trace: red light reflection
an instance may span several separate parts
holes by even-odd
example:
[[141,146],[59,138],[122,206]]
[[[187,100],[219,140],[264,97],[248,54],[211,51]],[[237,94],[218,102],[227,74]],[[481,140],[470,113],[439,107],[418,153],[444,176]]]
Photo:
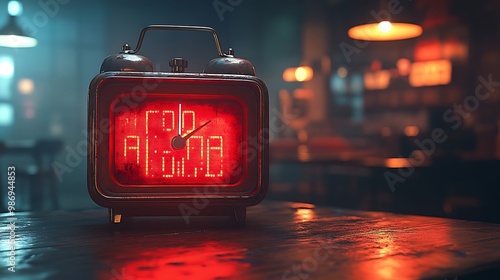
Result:
[[122,266],[115,267],[109,271],[102,272],[98,275],[97,279],[132,279],[136,280],[149,279],[194,279],[198,280],[211,279],[223,279],[236,277],[243,280],[244,271],[251,266],[249,263],[244,262],[245,256],[244,257],[245,249],[231,246],[227,246],[214,242],[207,242],[198,247],[189,247],[157,248],[123,257],[126,258],[134,258],[130,261],[126,261]]
[[[363,258],[367,260],[362,262],[354,270],[365,278],[372,279],[412,279],[425,277],[426,273],[425,268],[427,264],[431,263],[438,266],[443,265],[443,266],[450,265],[454,260],[452,255],[448,252],[440,250],[435,250],[430,246],[426,246],[430,241],[445,246],[451,246],[453,242],[450,232],[439,230],[429,230],[424,234],[415,232],[411,230],[397,229],[399,230],[382,230],[374,232],[364,237],[365,241],[369,243],[370,250],[365,250]],[[419,257],[415,257],[415,248],[412,246],[401,246],[409,243],[414,244],[418,244],[426,248],[417,250],[422,253]],[[429,270],[434,269],[429,266]],[[445,224],[440,226],[446,227]]]
[[294,218],[296,222],[306,222],[314,220],[316,217],[316,216],[313,209],[297,209],[296,213],[295,211],[295,216]]

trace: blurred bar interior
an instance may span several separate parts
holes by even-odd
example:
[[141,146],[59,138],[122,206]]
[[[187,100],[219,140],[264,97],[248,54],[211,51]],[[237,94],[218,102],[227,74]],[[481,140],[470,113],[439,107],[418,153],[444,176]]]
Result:
[[[0,6],[0,36],[0,44],[0,170],[13,163],[19,168],[17,204],[25,210],[69,209],[95,207],[86,190],[86,130],[88,85],[106,56],[117,52],[124,43],[134,45],[141,28],[154,23],[211,26],[218,32],[223,48],[233,47],[237,55],[253,62],[259,77],[266,81],[270,92],[271,173],[269,198],[364,210],[386,211],[499,222],[500,176],[500,2],[495,0],[463,1],[400,0],[372,1],[323,0],[305,1],[141,1],[95,1],[46,0],[42,1],[1,1]],[[215,56],[210,35],[176,33],[174,38],[153,32],[141,51],[152,60],[159,71],[169,71],[168,62],[171,57],[188,57],[190,72],[201,72],[205,64]],[[26,36],[15,38],[5,32],[17,26]],[[14,48],[5,47],[4,41],[17,44]]]

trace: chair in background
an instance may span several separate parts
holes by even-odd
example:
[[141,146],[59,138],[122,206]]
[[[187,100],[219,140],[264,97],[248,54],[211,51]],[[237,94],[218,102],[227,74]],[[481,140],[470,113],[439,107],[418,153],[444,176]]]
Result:
[[[49,194],[47,196],[50,200],[50,209],[59,209],[59,203],[58,192],[56,188],[57,184],[54,171],[51,166],[55,159],[57,153],[61,151],[63,144],[62,140],[54,139],[47,140],[25,141],[0,142],[0,156],[8,156],[12,163],[24,156],[30,158],[29,162],[18,164],[14,164],[16,168],[16,194],[24,192],[22,186],[18,182],[29,181],[28,193],[29,191],[29,210],[35,211],[44,209],[45,192]],[[2,191],[0,198],[2,202],[1,209],[5,209],[4,202],[4,196],[6,192]]]

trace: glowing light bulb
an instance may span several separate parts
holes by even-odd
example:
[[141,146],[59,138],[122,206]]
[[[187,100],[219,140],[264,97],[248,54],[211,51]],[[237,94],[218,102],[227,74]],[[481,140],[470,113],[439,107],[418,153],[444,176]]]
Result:
[[18,89],[21,94],[23,94],[28,95],[33,93],[34,89],[34,85],[33,80],[29,79],[20,79],[18,83]]
[[8,4],[8,11],[9,15],[13,16],[17,16],[21,15],[23,8],[21,3],[17,1],[9,1]]
[[419,134],[419,130],[417,126],[406,126],[404,130],[405,135],[409,137],[413,137],[418,135]]
[[302,67],[298,67],[295,72],[295,76],[297,81],[303,81],[305,80],[307,75],[307,71]]
[[312,68],[308,67],[301,67],[303,66],[296,68],[295,73],[296,82],[297,81],[301,82],[305,81],[308,81],[312,78],[313,74],[313,72]]
[[313,70],[311,67],[307,66],[301,66],[299,67],[292,67],[285,69],[283,73],[283,77],[284,81],[291,82],[302,82],[311,80],[313,76]]
[[382,21],[378,24],[378,28],[381,32],[386,33],[390,31],[391,31],[392,27],[392,24],[388,21]]

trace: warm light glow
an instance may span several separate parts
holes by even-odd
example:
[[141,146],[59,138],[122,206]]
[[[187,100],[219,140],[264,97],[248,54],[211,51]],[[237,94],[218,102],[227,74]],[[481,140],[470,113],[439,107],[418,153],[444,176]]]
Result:
[[25,94],[27,95],[33,93],[34,89],[34,85],[33,80],[29,79],[20,79],[18,83],[18,89],[21,94]]
[[391,77],[390,71],[386,70],[379,70],[381,71],[372,72],[368,72],[364,74],[364,82],[365,88],[369,90],[386,89],[389,85]]
[[390,127],[383,127],[382,126],[381,131],[382,136],[387,137],[391,136],[392,135],[392,131]]
[[469,50],[469,44],[455,37],[449,37],[443,42],[442,47],[442,57],[446,59],[453,60],[459,60],[464,61],[468,58]]
[[283,80],[287,82],[291,82],[296,81],[295,78],[295,69],[297,68],[288,68],[284,70],[283,75]]
[[342,78],[343,78],[347,77],[348,73],[348,70],[344,67],[339,67],[337,71],[337,75]]
[[8,4],[8,11],[9,15],[14,16],[18,16],[22,14],[23,8],[21,3],[17,1],[9,1]]
[[298,88],[293,91],[293,98],[296,99],[304,99],[308,100],[312,99],[313,95],[311,90],[302,88]]
[[305,80],[307,75],[307,71],[302,67],[298,67],[295,72],[295,77],[297,81],[303,81]]
[[399,75],[404,76],[405,76],[409,75],[411,67],[411,61],[405,58],[400,58],[402,59],[397,60],[397,67]]
[[304,144],[301,144],[298,146],[297,153],[299,161],[303,162],[307,162],[310,161],[311,157],[310,152],[308,146]]
[[295,215],[295,220],[298,222],[307,222],[312,220],[315,218],[315,214],[313,209],[310,209],[300,208],[296,210]]
[[404,130],[405,135],[409,137],[413,137],[418,135],[419,133],[419,128],[416,126],[406,126]]
[[304,81],[308,81],[312,79],[313,73],[313,72],[312,68],[308,67],[298,67],[295,71],[295,79],[300,82]]
[[439,85],[445,85],[450,83],[452,74],[452,66],[450,60],[434,60],[436,61],[416,62],[412,64],[410,73],[409,78],[410,85],[414,87],[428,86]]
[[313,204],[301,202],[290,202],[291,205],[290,208],[295,209],[313,209],[317,207]]
[[436,38],[426,39],[418,40],[415,45],[414,50],[414,61],[426,61],[443,59],[443,54],[440,40]]
[[[239,150],[243,140],[243,105],[237,101],[224,99],[220,96],[215,96],[199,99],[192,97],[187,97],[180,100],[174,97],[152,96],[134,110],[116,110],[114,117],[115,134],[114,139],[114,167],[116,180],[125,185],[134,184],[150,185],[163,184],[168,177],[169,184],[187,185],[192,184],[207,183],[208,180],[223,181],[228,184],[232,184],[240,180],[241,174],[234,171],[242,167],[243,156]],[[173,143],[173,138],[180,136],[186,138],[183,146],[177,148]],[[127,98],[127,94],[120,97]]]
[[387,158],[385,161],[385,166],[388,168],[403,168],[412,166],[408,158]]
[[305,66],[301,66],[299,67],[294,67],[285,69],[283,73],[283,77],[284,81],[291,82],[302,82],[311,80],[313,76],[313,71],[311,67]]
[[373,23],[365,24],[353,27],[348,30],[348,36],[353,39],[371,41],[387,41],[407,39],[417,37],[422,34],[422,28],[418,25],[406,23],[392,23],[385,21],[378,23]]
[[373,72],[380,71],[382,68],[382,64],[380,60],[377,59],[373,60],[370,64],[370,70]]
[[390,31],[391,31],[392,27],[392,26],[391,22],[387,21],[383,21],[378,24],[378,28],[381,32],[386,33]]
[[308,136],[309,138],[307,131],[302,129],[297,132],[297,137],[300,143],[306,143],[308,140]]
[[37,40],[31,37],[26,36],[14,35],[0,35],[0,46],[4,47],[19,48],[24,48],[35,47],[37,44]]

